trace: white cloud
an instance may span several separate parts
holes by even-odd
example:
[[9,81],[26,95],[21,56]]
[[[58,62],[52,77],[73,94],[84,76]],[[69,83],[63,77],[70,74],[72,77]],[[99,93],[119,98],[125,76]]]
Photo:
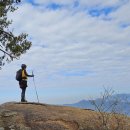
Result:
[[108,0],[110,1],[102,0],[92,0],[94,1],[86,0],[80,0],[80,2],[81,6],[86,7],[90,7],[88,8],[93,7],[99,8],[100,6],[101,8],[106,7],[116,7],[121,6],[121,5],[126,3],[130,1],[128,0]]
[[[129,29],[123,29],[119,27],[115,20],[109,21],[105,21],[100,18],[95,18],[91,17],[82,11],[73,14],[73,11],[62,9],[64,10],[51,10],[43,11],[29,4],[25,4],[16,12],[16,16],[14,20],[14,27],[19,27],[19,31],[23,31],[29,33],[34,40],[33,45],[37,46],[41,46],[41,50],[34,55],[35,49],[33,52],[34,57],[38,57],[43,54],[43,59],[39,59],[39,63],[37,58],[32,58],[37,61],[36,63],[40,64],[45,63],[48,65],[48,69],[58,71],[58,69],[67,68],[65,67],[71,66],[72,68],[75,66],[81,69],[82,68],[87,69],[87,66],[85,64],[92,66],[96,63],[96,67],[91,69],[95,71],[99,69],[99,70],[103,67],[108,67],[109,69],[109,64],[114,64],[119,65],[116,62],[121,64],[122,60],[120,60],[121,53],[130,47],[127,45],[129,41]],[[24,18],[25,19],[23,22],[19,22]],[[102,66],[102,62],[104,65],[106,62],[106,66]]]
[[120,3],[125,3],[129,0],[122,0],[124,1],[116,0],[108,0],[110,1],[102,0],[92,0],[94,1],[86,0],[34,0],[34,3],[39,4],[45,4],[45,5],[50,3],[54,3],[59,4],[68,5],[72,4],[77,1],[82,6],[92,7],[93,6],[103,6],[101,7],[106,6],[116,6],[122,4]]
[[74,2],[74,0],[34,0],[35,3],[42,4],[54,3],[61,4],[70,4]]
[[128,3],[120,7],[120,9],[115,12],[111,14],[111,17],[117,21],[117,22],[122,23],[130,23],[130,16],[128,15],[130,4],[130,0]]

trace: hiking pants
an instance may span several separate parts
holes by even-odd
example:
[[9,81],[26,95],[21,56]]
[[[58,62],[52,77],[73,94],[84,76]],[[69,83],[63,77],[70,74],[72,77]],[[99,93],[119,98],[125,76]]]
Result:
[[25,101],[25,97],[26,87],[24,88],[20,88],[22,89],[21,96],[21,101]]

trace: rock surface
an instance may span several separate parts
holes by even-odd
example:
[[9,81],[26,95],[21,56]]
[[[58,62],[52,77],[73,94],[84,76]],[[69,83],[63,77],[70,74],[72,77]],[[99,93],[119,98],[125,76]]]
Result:
[[[45,104],[31,103],[7,103],[0,106],[0,130],[98,130],[95,128],[98,128],[98,124],[101,125],[98,122],[99,120],[97,116],[97,112],[96,112],[89,110],[84,110],[76,108],[59,106],[49,105]],[[128,123],[128,130],[130,130],[130,126]],[[95,125],[96,123],[96,127]]]

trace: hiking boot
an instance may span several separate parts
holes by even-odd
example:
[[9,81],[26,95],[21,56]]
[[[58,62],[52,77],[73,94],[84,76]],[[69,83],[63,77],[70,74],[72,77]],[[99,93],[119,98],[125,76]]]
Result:
[[24,102],[23,98],[22,100],[21,98],[21,102]]
[[23,99],[21,99],[21,102],[27,102],[27,100]]

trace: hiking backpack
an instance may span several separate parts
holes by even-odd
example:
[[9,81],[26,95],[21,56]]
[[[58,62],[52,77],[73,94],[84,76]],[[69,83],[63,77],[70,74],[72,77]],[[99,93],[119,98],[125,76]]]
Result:
[[16,79],[17,81],[21,81],[22,79],[22,70],[21,69],[17,71],[16,74]]

